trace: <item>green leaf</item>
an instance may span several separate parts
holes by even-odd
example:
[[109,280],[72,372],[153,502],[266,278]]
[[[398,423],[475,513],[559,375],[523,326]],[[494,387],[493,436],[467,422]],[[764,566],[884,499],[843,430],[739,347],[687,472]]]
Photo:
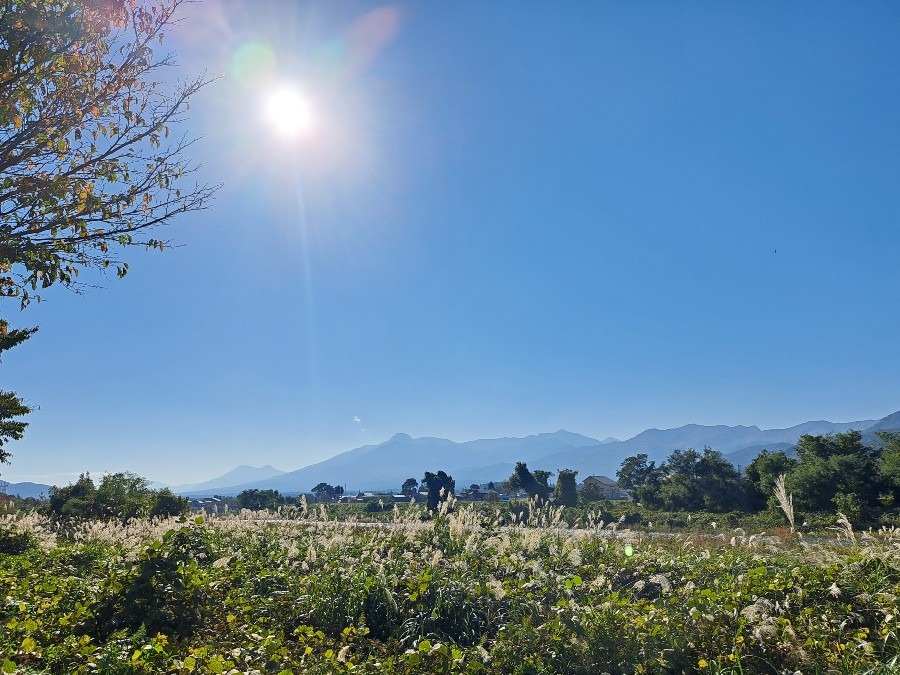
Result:
[[14,674],[16,671],[16,664],[12,661],[8,659],[5,659],[2,665],[2,669],[0,672],[10,675]]
[[26,636],[23,640],[20,647],[23,652],[27,653],[31,653],[35,651],[37,645],[34,639],[30,636]]
[[187,670],[188,672],[192,672],[196,666],[196,659],[188,655],[183,662],[183,668]]

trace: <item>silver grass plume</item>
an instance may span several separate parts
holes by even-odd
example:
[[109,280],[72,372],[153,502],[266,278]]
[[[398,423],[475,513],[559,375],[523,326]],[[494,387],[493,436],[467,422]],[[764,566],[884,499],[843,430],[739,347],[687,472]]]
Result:
[[793,507],[792,494],[788,494],[785,485],[785,474],[780,474],[775,481],[774,493],[780,507],[787,518],[790,525],[790,530],[793,535],[795,529],[794,512]]

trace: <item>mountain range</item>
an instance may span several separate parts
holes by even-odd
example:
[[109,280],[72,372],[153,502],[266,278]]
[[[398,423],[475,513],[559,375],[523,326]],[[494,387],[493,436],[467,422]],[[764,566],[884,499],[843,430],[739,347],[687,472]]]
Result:
[[245,489],[275,489],[284,494],[307,492],[320,482],[343,486],[348,490],[397,490],[407,477],[420,479],[425,471],[444,470],[455,478],[457,486],[503,480],[511,474],[517,461],[526,461],[530,468],[556,471],[562,468],[576,469],[581,479],[589,475],[613,476],[626,457],[645,452],[650,460],[661,462],[675,449],[710,447],[721,452],[736,466],[746,466],[762,449],[791,451],[800,436],[843,432],[853,429],[865,432],[866,440],[877,443],[876,430],[900,430],[900,411],[881,419],[838,423],[821,420],[802,423],[788,428],[763,430],[756,426],[707,426],[691,424],[673,429],[649,429],[628,440],[607,439],[602,441],[564,430],[518,438],[483,439],[464,442],[429,437],[415,438],[401,432],[378,445],[368,445],[344,452],[321,462],[293,471],[231,485],[222,477],[175,491],[193,496],[234,495]]
[[[792,453],[799,436],[842,432],[852,429],[863,431],[863,441],[868,444],[878,444],[877,431],[900,430],[900,411],[880,419],[838,423],[821,420],[802,423],[788,428],[763,430],[756,426],[708,426],[692,424],[672,429],[648,429],[627,440],[608,438],[603,441],[563,430],[517,438],[482,439],[458,443],[450,440],[430,437],[414,438],[400,432],[381,444],[362,446],[298,470],[287,472],[268,465],[261,467],[242,465],[206,482],[173,486],[174,493],[192,496],[235,495],[246,489],[278,489],[283,495],[307,492],[320,482],[343,486],[348,490],[397,490],[406,478],[421,479],[425,471],[444,470],[455,478],[457,486],[503,480],[511,474],[517,461],[526,461],[530,468],[557,471],[563,467],[578,470],[580,480],[592,474],[614,477],[624,458],[644,452],[651,461],[663,462],[674,449],[710,447],[719,451],[737,467],[747,466],[762,449]],[[9,494],[38,497],[49,493],[49,486],[35,483],[10,483],[6,489]]]
[[268,465],[261,467],[254,467],[247,465],[241,465],[221,476],[198,484],[188,484],[173,486],[170,489],[177,494],[185,494],[200,490],[206,490],[218,488],[226,488],[236,485],[247,483],[263,481],[281,475],[287,472]]

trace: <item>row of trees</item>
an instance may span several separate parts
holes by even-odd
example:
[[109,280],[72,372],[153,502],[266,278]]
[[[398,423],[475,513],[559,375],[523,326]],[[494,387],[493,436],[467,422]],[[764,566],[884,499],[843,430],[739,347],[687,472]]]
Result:
[[150,488],[147,480],[133,473],[122,472],[104,475],[97,486],[89,474],[82,474],[75,483],[63,487],[55,486],[50,488],[49,498],[45,507],[49,515],[66,519],[116,519],[126,521],[135,517],[172,516],[187,515],[190,506],[189,499],[175,495],[170,489],[155,490]]
[[876,509],[900,503],[900,432],[879,432],[877,443],[867,445],[858,430],[843,433],[800,437],[796,447],[796,458],[781,451],[771,452],[764,450],[741,473],[718,452],[707,448],[700,452],[692,449],[675,451],[660,465],[641,454],[627,458],[617,473],[619,486],[632,491],[635,497],[645,506],[675,511],[720,511],[743,510],[758,511],[775,506],[774,490],[776,478],[785,474],[785,488],[793,495],[794,505],[800,510],[810,512],[839,510],[857,518],[864,517]]
[[578,472],[571,469],[560,469],[557,474],[557,481],[555,487],[549,486],[549,480],[553,473],[546,470],[529,470],[526,462],[517,462],[513,472],[509,478],[501,483],[501,489],[513,493],[524,491],[531,498],[536,498],[542,501],[547,500],[552,493],[557,504],[572,507],[578,505],[579,497],[576,479]]

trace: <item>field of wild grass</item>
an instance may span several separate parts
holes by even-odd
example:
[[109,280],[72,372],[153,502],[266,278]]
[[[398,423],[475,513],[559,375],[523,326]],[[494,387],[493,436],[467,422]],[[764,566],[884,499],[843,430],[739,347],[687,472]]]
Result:
[[889,673],[900,669],[900,529],[856,533],[846,519],[812,541],[797,535],[761,536],[741,531],[659,536],[626,530],[621,523],[584,522],[583,527],[563,528],[560,511],[535,512],[530,524],[503,525],[487,511],[456,505],[427,520],[418,506],[397,510],[390,522],[378,525],[334,521],[326,508],[285,510],[275,514],[243,512],[199,518],[57,525],[37,515],[4,516],[0,526],[0,665],[3,673],[353,673]]

